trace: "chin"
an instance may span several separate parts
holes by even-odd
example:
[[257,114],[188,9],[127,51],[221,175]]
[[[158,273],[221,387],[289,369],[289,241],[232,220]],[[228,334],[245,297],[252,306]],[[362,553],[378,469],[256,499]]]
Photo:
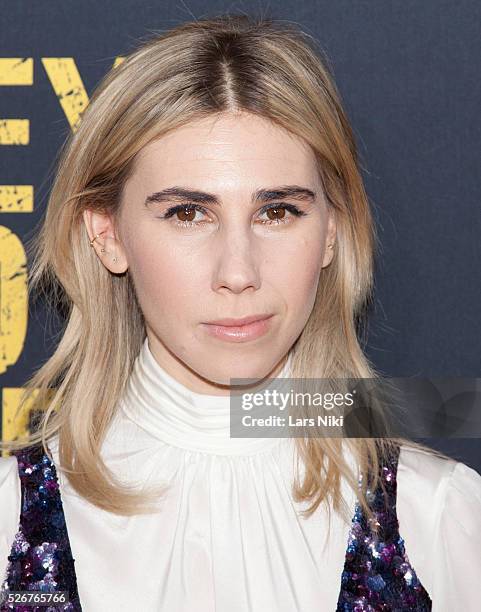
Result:
[[211,381],[217,384],[225,385],[229,386],[236,383],[231,383],[231,378],[240,379],[238,378],[249,379],[251,383],[260,381],[268,376],[272,368],[265,368],[265,363],[257,367],[252,364],[245,363],[240,365],[233,365],[231,369],[222,368],[221,371],[213,372],[211,370],[211,377],[209,377]]

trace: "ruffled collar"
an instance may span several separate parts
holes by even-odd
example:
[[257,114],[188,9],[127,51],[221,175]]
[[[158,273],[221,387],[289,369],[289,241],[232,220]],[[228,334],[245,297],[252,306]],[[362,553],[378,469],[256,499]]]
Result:
[[[211,395],[194,392],[167,373],[156,360],[151,351],[146,337],[134,364],[125,392],[121,400],[121,413],[153,436],[166,443],[189,450],[217,454],[253,454],[270,448],[279,443],[279,438],[230,438],[230,395]],[[292,362],[292,354],[288,358],[277,378],[286,378],[290,374]]]

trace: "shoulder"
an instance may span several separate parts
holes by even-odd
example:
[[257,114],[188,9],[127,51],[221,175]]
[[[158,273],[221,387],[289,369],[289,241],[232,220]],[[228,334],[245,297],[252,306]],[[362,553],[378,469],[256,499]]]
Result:
[[18,471],[17,460],[15,456],[0,457],[0,575],[3,576],[14,538],[19,526],[21,498],[20,482]]
[[427,549],[424,545],[424,538],[428,543],[438,529],[442,511],[445,505],[447,492],[456,469],[458,461],[445,459],[429,452],[406,445],[401,445],[397,471],[397,511],[400,535],[406,540],[407,552],[411,551],[418,558],[427,556]]
[[458,465],[464,465],[453,459],[447,459],[425,450],[412,447],[408,445],[402,445],[400,450],[397,475],[398,491],[404,497],[409,496],[414,499],[420,497],[427,497],[432,500],[434,496],[444,496],[446,488]]
[[425,450],[403,445],[400,450],[397,481],[398,485],[398,494],[404,499],[409,499],[412,504],[417,500],[428,501],[440,512],[445,508],[446,503],[464,499],[466,503],[481,498],[481,475],[477,471],[463,463],[454,459],[447,459]]
[[[430,593],[438,593],[440,588],[445,588],[443,582],[450,580],[452,585],[457,577],[453,576],[452,565],[460,567],[456,559],[461,553],[466,563],[476,567],[481,543],[481,475],[475,470],[465,464],[454,459],[445,459],[429,452],[403,445],[400,451],[397,476],[397,512],[399,524],[399,532],[405,541],[406,552],[421,580]],[[448,593],[443,593],[443,597],[449,597]],[[462,581],[460,573],[457,578]]]
[[433,453],[403,445],[400,451],[397,478],[398,509],[408,506],[411,510],[411,520],[415,518],[420,524],[426,524],[426,528],[432,530],[440,527],[442,521],[450,520],[446,515],[455,511],[457,517],[464,517],[470,520],[475,520],[478,528],[481,528],[481,475],[476,470],[457,460],[440,457]]

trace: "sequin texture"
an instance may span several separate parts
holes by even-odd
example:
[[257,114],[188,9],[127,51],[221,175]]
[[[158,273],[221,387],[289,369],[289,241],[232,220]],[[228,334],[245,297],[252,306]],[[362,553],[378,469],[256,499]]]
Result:
[[[73,558],[71,552],[55,467],[39,444],[16,452],[21,483],[22,499],[20,526],[12,545],[7,572],[0,594],[0,600],[11,591],[30,590],[44,592],[69,591],[70,604],[50,606],[28,606],[2,603],[0,612],[81,612]],[[397,470],[399,451],[398,446],[393,456],[388,458],[383,466],[381,475],[387,494],[386,499],[380,484],[375,491],[368,490],[367,499],[379,526],[379,534],[374,533],[361,507],[357,502],[350,529],[336,612],[429,612],[433,609],[431,599],[418,578],[407,556],[403,539],[400,535],[396,510]]]
[[[374,513],[376,522],[380,525],[378,535],[372,530],[361,506],[357,502],[349,534],[344,567],[341,578],[341,589],[336,612],[426,612],[432,610],[432,601],[417,576],[406,553],[404,541],[399,532],[399,525],[396,510],[397,484],[396,476],[400,449],[397,445],[382,467],[381,477],[384,483],[387,495],[387,501],[379,484],[375,492],[367,489],[367,501]],[[360,477],[359,486],[363,482]]]
[[[6,574],[0,593],[1,611],[30,612],[81,612],[74,566],[63,510],[58,481],[55,467],[46,454],[41,443],[13,452],[17,459],[21,488],[21,504],[20,523],[8,559]],[[69,603],[49,606],[21,605],[5,601],[10,591],[35,591],[49,593],[64,591],[69,592]]]

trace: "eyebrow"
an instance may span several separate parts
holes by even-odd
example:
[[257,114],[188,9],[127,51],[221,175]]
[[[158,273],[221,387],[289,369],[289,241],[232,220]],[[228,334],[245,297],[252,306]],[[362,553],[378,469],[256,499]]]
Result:
[[[146,207],[151,203],[161,203],[167,201],[189,201],[201,204],[207,204],[220,206],[220,200],[216,195],[205,192],[182,187],[173,186],[151,194],[146,199],[144,203]],[[313,202],[316,197],[316,193],[308,188],[295,185],[288,185],[267,189],[258,189],[252,195],[251,200],[253,204],[270,202],[285,198],[293,199],[299,201],[306,201]]]

